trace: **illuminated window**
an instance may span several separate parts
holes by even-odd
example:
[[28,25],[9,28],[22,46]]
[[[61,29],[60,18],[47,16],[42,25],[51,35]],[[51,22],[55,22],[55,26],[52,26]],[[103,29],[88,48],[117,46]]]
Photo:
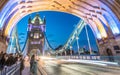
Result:
[[38,41],[32,41],[31,44],[40,44],[42,42]]
[[42,34],[40,34],[40,37],[42,37]]
[[30,36],[31,36],[32,38],[33,34],[32,32]]
[[34,33],[34,38],[38,39],[39,37],[39,33]]

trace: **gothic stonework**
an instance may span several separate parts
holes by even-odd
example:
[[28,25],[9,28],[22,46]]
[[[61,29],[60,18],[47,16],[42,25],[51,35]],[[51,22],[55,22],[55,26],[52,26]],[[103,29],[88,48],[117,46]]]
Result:
[[2,39],[0,35],[0,53],[1,51],[6,52],[7,46],[5,40],[3,38]]
[[3,35],[2,30],[0,30],[0,53],[1,51],[6,52],[7,46],[5,39],[5,37]]
[[30,53],[35,54],[39,54],[37,53],[42,54],[43,53],[44,39],[45,25],[45,18],[42,20],[38,14],[33,18],[34,19],[29,18],[28,23],[29,23],[28,28],[28,53],[32,54]]
[[[109,39],[102,41],[98,43],[99,45],[99,51],[100,55],[105,56],[116,56],[120,55],[120,39],[116,39],[112,38],[114,39]],[[109,49],[111,53],[110,54],[107,50]]]

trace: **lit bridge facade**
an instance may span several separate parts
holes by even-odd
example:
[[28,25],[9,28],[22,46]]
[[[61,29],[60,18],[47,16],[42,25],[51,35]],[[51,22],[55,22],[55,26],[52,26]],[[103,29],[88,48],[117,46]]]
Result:
[[[83,20],[78,23],[78,24],[71,35],[68,40],[60,51],[54,53],[59,53],[65,51],[65,49],[70,48],[72,48],[72,45],[77,38],[78,40],[78,35],[79,35],[83,27],[86,26],[87,23],[92,30],[96,39],[96,41],[98,45],[99,51],[101,55],[110,55],[108,54],[115,55],[120,55],[120,35],[120,17],[119,13],[120,13],[119,9],[120,5],[120,1],[118,0],[13,0],[5,1],[7,0],[3,0],[1,1],[0,2],[0,28],[3,36],[4,36],[6,41],[8,42],[12,34],[12,31],[14,27],[18,22],[20,20],[25,16],[34,12],[43,11],[57,11],[69,13],[79,17]],[[92,52],[89,43],[89,49],[92,55]],[[88,38],[88,44],[89,42],[89,36]],[[117,46],[117,50],[115,50],[116,48]],[[6,44],[7,46],[7,43]]]
[[[55,55],[55,57],[41,57],[40,61],[38,61],[38,65],[37,67],[40,72],[38,72],[38,75],[57,75],[55,74],[62,75],[68,75],[66,74],[73,75],[118,75],[120,74],[119,70],[120,68],[115,66],[120,66],[120,56],[119,58],[120,52],[120,4],[120,0],[0,0],[0,49],[5,50],[9,53],[14,53],[27,54],[28,44],[28,34],[25,44],[22,51],[20,48],[19,41],[17,32],[16,25],[23,17],[30,14],[34,12],[45,11],[56,11],[68,13],[72,14],[82,19],[78,23],[70,35],[63,47],[62,47],[58,50],[53,50],[48,41],[46,36],[46,34],[44,38],[45,42],[45,45],[48,51],[47,52],[51,54]],[[79,51],[79,37],[78,37],[84,27],[85,27],[89,49],[90,55],[72,55],[58,56],[58,54],[62,54],[64,51],[66,54],[66,50],[72,50],[72,45],[73,45],[75,41],[77,41],[78,53]],[[95,37],[97,45],[99,49],[99,54],[101,55],[93,55],[92,53],[91,46],[86,26],[88,25],[91,29]],[[0,70],[0,75],[19,75],[20,69],[20,62],[9,67],[5,67],[1,72]],[[25,62],[25,69],[22,74],[26,75],[30,75],[28,70],[29,66],[29,62]],[[74,64],[76,63],[83,63],[81,64]],[[6,49],[7,45],[9,47]],[[65,63],[69,63],[70,64],[65,64]],[[28,72],[29,73],[24,73],[24,72]]]

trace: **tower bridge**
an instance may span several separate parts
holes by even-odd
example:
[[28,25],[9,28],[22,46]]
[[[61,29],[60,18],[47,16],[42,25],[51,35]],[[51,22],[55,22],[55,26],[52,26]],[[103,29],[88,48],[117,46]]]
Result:
[[[63,12],[70,13],[77,16],[81,18],[89,25],[93,32],[97,42],[98,42],[98,44],[101,55],[106,55],[106,51],[107,49],[111,49],[112,54],[115,55],[119,55],[119,50],[115,51],[114,48],[117,47],[119,48],[120,45],[119,40],[120,29],[119,24],[120,26],[119,18],[120,20],[119,13],[119,1],[115,0],[95,0],[87,1],[89,0],[82,1],[84,0],[44,0],[46,1],[40,0],[17,0],[11,1],[13,0],[5,1],[5,0],[0,2],[1,3],[0,5],[1,9],[0,16],[0,24],[2,32],[6,38],[9,38],[12,30],[13,28],[17,23],[20,19],[29,14],[33,12],[42,11],[50,10],[54,11],[58,11]],[[107,28],[107,29],[104,27],[105,25]],[[111,41],[108,40],[110,39]],[[39,6],[40,5],[42,6]],[[113,44],[110,44],[111,43]]]
[[[73,75],[73,73],[77,73],[75,75],[83,74],[85,75],[94,74],[92,75],[97,74],[99,75],[100,73],[104,74],[104,69],[106,72],[106,74],[113,75],[113,73],[117,75],[119,75],[119,72],[115,70],[117,65],[117,69],[119,69],[120,51],[120,9],[119,11],[120,5],[120,1],[118,0],[0,0],[0,48],[7,52],[8,53],[17,53],[27,55],[27,53],[32,53],[36,50],[35,54],[36,52],[37,54],[37,50],[44,54],[44,48],[42,47],[46,46],[48,50],[48,54],[49,53],[53,54],[53,57],[39,57],[41,58],[40,62],[38,62],[39,66],[38,67],[39,70],[43,72],[40,73],[45,73],[43,70],[46,70],[46,73],[50,73],[53,75],[58,72],[60,72],[60,75],[69,74]],[[67,13],[71,14],[80,18],[82,18],[81,19],[76,26],[65,43],[60,49],[55,51],[52,47],[51,47],[46,35],[45,34],[45,29],[46,23],[45,18],[42,20],[38,14],[33,19],[31,18],[28,19],[28,24],[27,39],[25,40],[25,44],[22,51],[20,48],[20,46],[16,27],[17,23],[24,17],[34,12],[38,12],[40,11],[55,11]],[[90,54],[88,55],[81,55],[79,51],[80,50],[79,43],[79,36],[81,32],[84,27],[86,32],[87,40],[88,45]],[[99,51],[99,55],[93,55],[90,42],[90,37],[89,39],[88,33],[87,26],[89,26],[94,34]],[[77,43],[78,55],[65,55],[57,56],[58,53],[62,53],[67,51],[68,49],[72,51],[73,45],[76,41]],[[7,72],[5,71],[0,71],[0,74],[2,75],[6,74],[3,72],[9,73],[12,71],[16,71],[12,73],[14,73],[18,71],[16,70],[20,68],[14,69],[15,68],[17,68],[13,65],[15,67]],[[41,62],[45,62],[43,63],[47,64],[41,67]],[[82,63],[83,65],[74,64],[77,63]],[[69,63],[72,65],[70,65],[66,64],[64,63]],[[95,68],[96,65],[100,67]],[[97,71],[97,69],[99,69],[102,71]],[[46,65],[49,67],[50,68],[46,68]],[[62,67],[58,66],[62,64]],[[111,72],[108,72],[110,68]],[[51,72],[52,69],[54,73]],[[33,45],[33,44],[37,44],[38,45]],[[71,63],[74,63],[73,66]],[[84,65],[88,64],[89,66]],[[81,66],[84,67],[81,69]],[[80,72],[79,69],[80,69],[82,70]],[[111,66],[112,64],[112,68],[111,70]],[[105,68],[102,67],[104,66]]]

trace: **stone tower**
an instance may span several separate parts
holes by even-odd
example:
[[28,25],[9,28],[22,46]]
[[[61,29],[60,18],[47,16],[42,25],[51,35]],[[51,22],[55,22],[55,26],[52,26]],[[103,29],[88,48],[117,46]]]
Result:
[[44,38],[45,26],[46,23],[45,18],[43,19],[40,18],[39,14],[35,14],[37,15],[32,19],[33,18],[29,17],[28,22],[28,54],[38,54],[42,55],[43,51],[44,42]]

